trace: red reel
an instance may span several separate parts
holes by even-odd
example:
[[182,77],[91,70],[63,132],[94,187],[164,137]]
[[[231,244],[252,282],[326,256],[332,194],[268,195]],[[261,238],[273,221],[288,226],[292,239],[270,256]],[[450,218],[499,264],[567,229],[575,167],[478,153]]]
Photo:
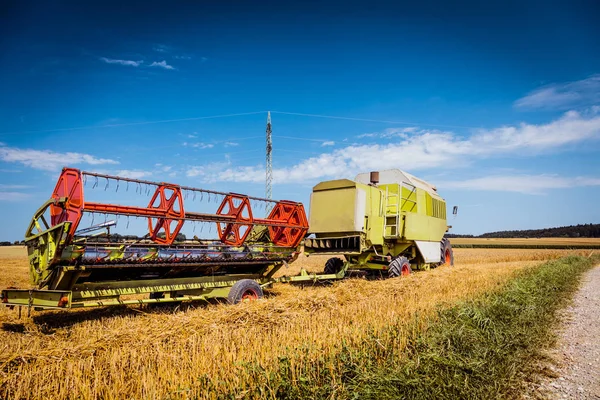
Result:
[[[161,184],[156,190],[148,206],[149,209],[157,209],[165,212],[165,217],[153,218],[148,218],[148,225],[151,239],[157,243],[171,245],[176,238],[184,223],[185,214],[183,205],[183,201],[180,187],[176,185],[165,184]],[[158,236],[164,232],[164,237]],[[174,222],[174,227],[171,226]]]
[[[57,205],[50,205],[51,225],[53,226],[68,221],[72,222],[69,234],[73,235],[77,228],[83,214],[84,202],[83,187],[81,173],[78,169],[70,168],[64,168],[58,180],[52,195]],[[59,198],[66,198],[66,202],[62,205],[58,205]]]
[[235,222],[224,223],[216,222],[220,240],[225,244],[239,246],[243,244],[252,229],[254,222],[250,202],[247,196],[235,194],[228,194],[223,200],[216,214],[224,216],[230,216],[235,218]]
[[268,218],[270,220],[281,222],[288,226],[269,226],[270,239],[275,245],[289,247],[296,247],[305,235],[308,230],[308,223],[303,205],[302,204],[289,201],[279,201],[272,210]]

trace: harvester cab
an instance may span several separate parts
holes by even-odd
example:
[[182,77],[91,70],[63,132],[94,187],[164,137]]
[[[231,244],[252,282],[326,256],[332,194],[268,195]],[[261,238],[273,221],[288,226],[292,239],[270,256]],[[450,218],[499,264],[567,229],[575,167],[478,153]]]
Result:
[[304,241],[305,254],[318,254],[343,255],[345,260],[333,257],[326,263],[325,273],[334,273],[342,269],[361,271],[368,275],[392,277],[409,274],[412,269],[426,269],[443,264],[453,264],[453,254],[450,242],[443,236],[448,229],[446,217],[446,204],[433,185],[400,170],[395,169],[384,171],[358,174],[354,180],[343,179],[319,183],[313,189],[310,202],[309,235]]

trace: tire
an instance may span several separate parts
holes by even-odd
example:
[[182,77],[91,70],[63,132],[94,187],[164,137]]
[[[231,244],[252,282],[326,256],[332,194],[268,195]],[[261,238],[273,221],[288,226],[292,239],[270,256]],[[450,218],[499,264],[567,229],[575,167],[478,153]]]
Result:
[[409,275],[413,272],[412,271],[409,260],[405,257],[402,256],[395,259],[390,262],[388,269],[388,278],[392,278]]
[[337,274],[343,267],[344,263],[342,259],[335,257],[333,257],[328,260],[325,265],[324,270],[324,274]]
[[440,262],[438,265],[446,265],[453,266],[454,264],[454,260],[452,247],[450,242],[447,238],[443,238],[441,242],[441,246],[440,247],[441,251],[441,255]]
[[237,304],[241,302],[246,300],[251,301],[257,300],[263,298],[263,291],[256,281],[249,279],[244,279],[235,283],[230,290],[229,294],[227,299],[230,304]]

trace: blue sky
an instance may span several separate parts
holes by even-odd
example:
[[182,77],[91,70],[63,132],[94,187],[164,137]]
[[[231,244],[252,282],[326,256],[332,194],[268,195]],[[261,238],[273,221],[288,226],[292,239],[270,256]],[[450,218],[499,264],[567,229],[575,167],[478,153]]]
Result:
[[[436,185],[450,206],[459,205],[459,215],[450,221],[456,234],[600,222],[600,27],[596,18],[600,11],[594,2],[463,2],[449,6],[444,2],[303,2],[299,4],[234,2],[41,2],[5,1],[0,6],[0,205],[2,212],[0,240],[20,240],[32,214],[50,195],[62,166],[262,196],[264,192],[264,130],[267,110],[272,110],[275,178],[274,197],[308,202],[312,185],[323,180],[354,177],[358,172],[399,167]],[[124,203],[135,201],[135,194],[116,192],[107,199]]]

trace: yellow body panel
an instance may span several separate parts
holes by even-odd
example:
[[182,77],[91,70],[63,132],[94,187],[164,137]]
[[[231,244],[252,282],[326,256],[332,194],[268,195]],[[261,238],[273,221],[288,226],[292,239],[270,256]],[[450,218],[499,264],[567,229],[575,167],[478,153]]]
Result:
[[427,215],[412,213],[406,213],[405,216],[403,237],[408,240],[435,241],[440,241],[442,238],[446,230],[446,221],[438,218],[433,218]]
[[[309,222],[311,233],[350,232],[355,231],[355,213],[356,191],[355,187],[349,188],[341,188],[333,190],[325,190],[313,192],[311,196],[311,206]],[[335,212],[331,211],[335,208]]]

